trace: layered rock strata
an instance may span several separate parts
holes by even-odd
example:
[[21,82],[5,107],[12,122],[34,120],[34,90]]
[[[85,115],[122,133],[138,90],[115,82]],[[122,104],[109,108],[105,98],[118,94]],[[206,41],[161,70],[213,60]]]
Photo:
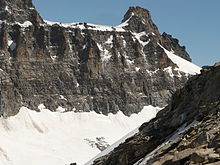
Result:
[[131,7],[125,15],[121,25],[115,27],[94,25],[85,23],[79,23],[65,24],[48,22],[43,20],[35,9],[31,0],[26,0],[21,2],[16,0],[0,0],[0,61],[1,93],[1,107],[0,114],[6,116],[16,115],[21,106],[25,106],[38,111],[38,104],[43,104],[50,110],[55,111],[60,106],[66,109],[66,111],[93,111],[104,114],[122,112],[127,115],[139,112],[146,105],[150,105],[164,107],[169,101],[172,93],[182,86],[190,75],[178,70],[178,66],[169,58],[162,47],[191,62],[191,60],[184,47],[180,46],[177,39],[173,39],[169,34],[160,34],[157,27],[153,22],[149,11],[139,7]]

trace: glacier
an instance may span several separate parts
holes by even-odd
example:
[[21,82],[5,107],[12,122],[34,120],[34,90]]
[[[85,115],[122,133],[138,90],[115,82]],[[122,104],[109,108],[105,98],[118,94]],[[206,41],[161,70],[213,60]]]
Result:
[[101,152],[98,148],[89,144],[87,139],[94,141],[98,138],[102,138],[110,145],[111,145],[133,130],[140,126],[144,122],[148,121],[156,116],[157,112],[162,108],[150,106],[146,106],[140,113],[131,115],[130,117],[126,116],[121,112],[115,114],[110,114],[107,116],[93,112],[86,112],[78,113],[72,111],[63,113],[60,106],[57,112],[52,112],[41,104],[39,107],[39,112],[33,111],[25,107],[22,107],[17,115],[7,118],[0,118],[0,164],[3,165],[48,165],[48,164],[59,165],[69,164],[75,162],[79,165],[83,165],[88,161]]

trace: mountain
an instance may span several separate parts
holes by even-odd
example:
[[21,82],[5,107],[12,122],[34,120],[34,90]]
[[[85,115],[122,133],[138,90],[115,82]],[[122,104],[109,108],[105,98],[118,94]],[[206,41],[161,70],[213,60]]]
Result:
[[183,88],[179,90],[172,96],[172,100],[169,105],[158,113],[156,117],[149,122],[145,123],[139,128],[139,132],[125,141],[108,154],[98,159],[93,163],[96,165],[134,165],[153,165],[202,164],[216,165],[220,164],[220,105],[220,67],[218,62],[214,67],[203,68],[202,74],[192,77]]
[[68,164],[72,162],[83,164],[127,134],[132,135],[136,133],[138,128],[142,123],[154,118],[159,110],[170,102],[171,95],[185,84],[190,76],[200,73],[201,68],[193,64],[184,46],[180,46],[177,39],[166,33],[160,34],[157,27],[153,22],[148,10],[138,7],[130,7],[120,25],[114,27],[84,23],[73,23],[67,24],[45,21],[36,10],[31,0],[0,0],[0,117],[0,164],[9,165],[30,164],[34,165],[45,164]]
[[[1,114],[6,117],[16,115],[19,111],[20,107],[24,106],[37,111],[40,104],[44,104],[44,106],[52,111],[56,111],[59,106],[65,108],[65,111],[70,111],[85,112],[94,111],[101,114],[116,113],[120,110],[126,115],[139,112],[146,106],[150,105],[163,107],[169,102],[171,94],[182,86],[186,81],[190,75],[199,73],[200,68],[190,63],[191,59],[186,51],[184,46],[180,46],[177,39],[172,38],[172,36],[165,33],[161,35],[152,20],[149,11],[139,7],[131,7],[125,15],[121,24],[115,27],[96,25],[85,23],[74,23],[68,24],[54,23],[43,20],[32,4],[31,0],[26,0],[21,2],[16,0],[1,0],[0,17],[1,21],[0,36],[0,74],[2,82],[1,107]],[[182,63],[189,64],[185,66],[181,66]]]

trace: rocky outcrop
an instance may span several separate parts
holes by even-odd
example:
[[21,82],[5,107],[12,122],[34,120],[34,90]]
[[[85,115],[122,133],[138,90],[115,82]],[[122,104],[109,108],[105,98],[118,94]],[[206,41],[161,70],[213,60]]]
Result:
[[177,91],[172,97],[171,103],[165,108],[158,113],[156,118],[147,123],[144,123],[139,129],[139,133],[126,140],[126,142],[121,144],[110,153],[107,155],[98,159],[93,163],[96,165],[129,165],[133,164],[138,165],[155,165],[200,164],[208,164],[212,165],[216,164],[220,164],[220,149],[219,151],[220,141],[219,139],[220,135],[220,82],[220,66],[216,65],[207,70],[203,70],[202,74],[192,77],[183,88]]
[[164,32],[162,35],[163,41],[163,45],[167,50],[172,51],[173,51],[181,57],[189,61],[192,61],[188,53],[186,52],[185,47],[186,46],[180,46],[179,44],[179,40],[174,38],[170,35]]
[[[55,111],[60,106],[66,109],[66,111],[93,111],[104,114],[115,113],[120,110],[127,115],[138,112],[146,105],[160,106],[164,106],[169,102],[171,94],[183,85],[186,81],[189,75],[176,69],[178,66],[170,60],[167,55],[161,47],[161,45],[167,49],[176,52],[180,56],[189,60],[189,57],[184,48],[181,47],[175,39],[160,34],[156,26],[152,21],[148,11],[139,7],[131,7],[125,16],[122,24],[117,27],[111,27],[80,23],[70,24],[50,23],[43,21],[30,0],[26,0],[21,2],[16,0],[1,0],[0,17],[1,22],[0,29],[0,76],[2,81],[1,88],[1,114],[5,116],[15,115],[21,106],[25,106],[37,110],[38,104],[43,104],[50,110]],[[168,67],[172,71],[167,71]]]
[[185,47],[186,46],[180,46],[179,43],[178,39],[173,38],[172,36],[164,32],[162,35],[160,34],[158,29],[156,25],[153,23],[150,12],[147,10],[143,8],[137,7],[130,7],[126,14],[125,15],[123,21],[122,19],[122,24],[124,24],[126,30],[136,33],[146,32],[147,34],[151,34],[154,36],[143,36],[140,38],[144,41],[149,39],[153,40],[152,44],[153,42],[157,47],[157,43],[159,43],[164,46],[167,50],[172,51],[179,56],[189,61],[192,61],[188,53],[186,52]]
[[2,21],[14,23],[16,22],[19,23],[23,23],[27,21],[31,21],[34,24],[38,24],[43,22],[43,20],[35,9],[34,4],[33,6],[32,0],[21,0],[23,1],[17,0],[1,0],[0,3],[0,20]]
[[130,7],[128,11],[126,13],[123,20],[122,19],[122,23],[126,23],[125,29],[136,33],[139,33],[144,31],[148,33],[153,33],[159,38],[160,38],[160,34],[157,27],[153,22],[149,11],[143,8],[139,7]]

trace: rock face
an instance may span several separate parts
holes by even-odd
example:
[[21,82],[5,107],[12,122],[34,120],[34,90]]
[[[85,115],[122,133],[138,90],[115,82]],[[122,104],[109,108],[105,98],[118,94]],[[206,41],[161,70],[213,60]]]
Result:
[[[170,51],[173,50],[175,53],[176,54],[185,59],[189,61],[192,61],[187,52],[186,51],[184,46],[180,46],[178,40],[174,38],[172,38],[172,36],[166,33],[160,34],[157,27],[153,22],[151,18],[150,12],[145,9],[138,7],[130,7],[126,14],[125,15],[123,20],[122,21],[125,25],[125,29],[135,33],[147,32],[149,34],[153,34],[153,42],[157,47],[157,42],[158,42],[163,45],[166,49]],[[143,35],[140,39],[144,41],[146,41],[148,40],[146,36]],[[149,38],[152,38],[152,36],[149,36]]]
[[36,10],[31,0],[21,0],[23,1],[17,0],[1,0],[0,3],[0,20],[8,22],[16,23],[15,22],[19,23],[23,23],[26,21],[30,21],[34,24],[38,24],[43,22],[42,18],[40,16]]
[[144,123],[139,129],[139,133],[126,140],[126,142],[120,145],[107,155],[98,159],[93,163],[96,165],[129,165],[133,164],[138,165],[163,165],[204,164],[215,165],[220,164],[220,89],[220,66],[215,66],[202,71],[202,74],[192,77],[183,88],[177,91],[172,97],[171,103],[164,109],[158,113],[156,118],[147,123]]
[[16,0],[0,0],[0,52],[1,102],[1,107],[0,114],[7,116],[15,115],[21,106],[25,106],[37,110],[38,104],[43,104],[50,110],[55,111],[60,106],[66,108],[66,111],[93,111],[104,114],[115,113],[120,110],[127,115],[138,112],[146,105],[160,106],[164,106],[169,102],[171,94],[183,85],[186,81],[189,75],[178,70],[178,66],[169,59],[162,46],[168,50],[172,51],[184,59],[191,60],[184,47],[180,47],[177,40],[166,34],[160,35],[156,26],[152,21],[149,11],[138,7],[131,7],[126,14],[122,24],[117,27],[111,27],[95,25],[84,23],[67,24],[49,23],[43,20],[37,12],[32,4],[31,0],[25,0],[21,2]]

